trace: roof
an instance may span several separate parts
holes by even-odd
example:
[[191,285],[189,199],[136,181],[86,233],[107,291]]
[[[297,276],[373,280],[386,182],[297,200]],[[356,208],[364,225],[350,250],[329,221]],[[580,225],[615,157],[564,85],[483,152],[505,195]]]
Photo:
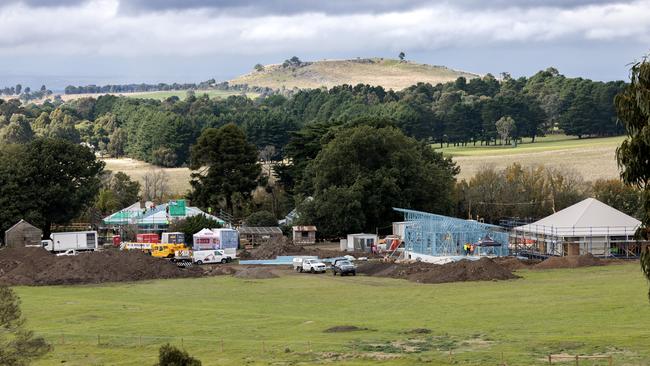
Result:
[[617,236],[628,235],[633,235],[642,222],[593,198],[588,198],[584,200],[533,223],[516,227],[514,230],[542,234],[560,236],[600,236],[613,235]]
[[25,220],[23,219],[20,220],[20,221],[15,224],[5,231],[5,233],[9,232],[15,228],[21,225],[25,225],[38,230],[40,231],[40,229],[31,224]]
[[253,235],[283,235],[282,230],[278,227],[239,227],[238,230],[240,234]]
[[317,231],[317,230],[316,226],[312,226],[293,226],[292,229],[294,231]]
[[111,215],[103,219],[103,224],[114,225],[118,225],[135,224],[143,226],[150,225],[165,225],[169,224],[169,219],[181,219],[194,216],[201,215],[201,214],[222,224],[225,224],[225,221],[215,216],[206,213],[196,207],[185,207],[185,212],[183,216],[171,216],[167,209],[170,205],[166,203],[158,205],[148,210],[144,211],[138,202],[130,206]]

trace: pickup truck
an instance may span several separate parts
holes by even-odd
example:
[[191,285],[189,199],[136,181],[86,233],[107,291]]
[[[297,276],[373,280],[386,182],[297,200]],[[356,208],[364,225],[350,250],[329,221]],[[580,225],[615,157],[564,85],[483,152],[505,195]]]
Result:
[[74,249],[69,249],[64,252],[62,252],[55,255],[57,256],[75,256],[79,253]]
[[296,271],[300,272],[321,273],[325,273],[326,269],[326,265],[318,259],[314,258],[298,258],[293,258],[293,266]]
[[356,277],[356,267],[353,263],[346,259],[336,259],[332,264],[331,268],[334,276],[338,273],[342,276],[350,274]]

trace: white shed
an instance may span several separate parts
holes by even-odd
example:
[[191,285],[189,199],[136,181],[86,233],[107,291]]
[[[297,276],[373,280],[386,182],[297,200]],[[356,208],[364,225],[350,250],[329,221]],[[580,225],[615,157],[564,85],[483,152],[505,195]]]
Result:
[[378,236],[375,234],[371,234],[359,233],[357,234],[349,234],[347,237],[347,251],[371,251],[373,245],[378,245]]

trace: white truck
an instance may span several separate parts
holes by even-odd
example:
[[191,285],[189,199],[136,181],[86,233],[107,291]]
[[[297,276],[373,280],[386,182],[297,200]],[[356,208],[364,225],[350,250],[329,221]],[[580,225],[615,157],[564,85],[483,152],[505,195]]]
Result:
[[231,262],[234,259],[223,250],[199,250],[197,251],[193,251],[191,255],[192,257],[192,262],[198,264],[198,265],[212,263],[221,263],[223,264]]
[[317,258],[309,257],[295,257],[293,260],[293,268],[298,272],[325,273],[327,267],[322,261]]
[[63,252],[73,249],[78,252],[83,251],[94,251],[98,249],[98,236],[96,231],[82,231],[78,232],[61,232],[51,233],[50,239],[41,241],[42,246],[47,250],[54,253]]

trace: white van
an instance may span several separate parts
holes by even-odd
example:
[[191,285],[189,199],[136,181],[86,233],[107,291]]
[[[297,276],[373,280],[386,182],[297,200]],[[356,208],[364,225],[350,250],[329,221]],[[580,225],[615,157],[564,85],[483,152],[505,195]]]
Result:
[[220,263],[224,264],[232,261],[232,257],[224,253],[224,250],[199,250],[192,252],[192,258],[193,262],[199,265],[206,263]]

